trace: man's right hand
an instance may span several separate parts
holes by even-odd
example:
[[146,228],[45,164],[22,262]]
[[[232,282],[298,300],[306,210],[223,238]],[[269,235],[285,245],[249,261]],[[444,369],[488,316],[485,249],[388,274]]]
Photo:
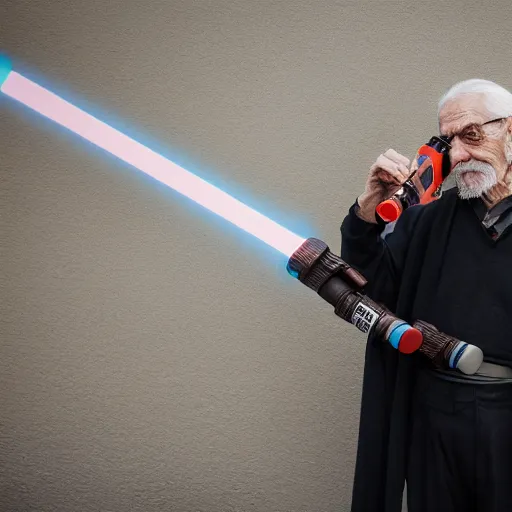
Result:
[[358,215],[367,222],[376,223],[375,210],[379,203],[389,198],[399,189],[409,176],[410,160],[392,149],[388,149],[386,152],[380,155],[370,169],[366,183],[364,193],[358,197],[359,210]]

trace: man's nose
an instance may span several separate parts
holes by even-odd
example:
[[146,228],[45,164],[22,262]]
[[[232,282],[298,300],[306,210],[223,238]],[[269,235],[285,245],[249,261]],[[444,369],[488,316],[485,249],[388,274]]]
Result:
[[455,138],[451,143],[450,156],[450,160],[452,169],[459,163],[468,161],[472,158],[470,154],[467,150],[464,144],[457,139],[459,138]]

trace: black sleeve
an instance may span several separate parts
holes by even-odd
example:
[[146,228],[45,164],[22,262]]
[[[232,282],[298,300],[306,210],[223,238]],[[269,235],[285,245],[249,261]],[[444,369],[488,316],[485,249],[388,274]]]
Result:
[[385,225],[366,222],[358,216],[356,212],[359,207],[357,201],[351,207],[341,226],[341,248],[340,257],[350,265],[363,274],[368,281],[365,293],[374,300],[385,303],[388,308],[393,309],[396,297],[400,284],[402,271],[411,234],[422,207],[418,205],[405,210],[399,218],[392,232],[384,238],[382,235]]

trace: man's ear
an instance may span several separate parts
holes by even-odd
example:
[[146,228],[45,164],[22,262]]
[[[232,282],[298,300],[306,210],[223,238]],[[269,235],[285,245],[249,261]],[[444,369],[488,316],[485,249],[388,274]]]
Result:
[[512,142],[512,116],[509,116],[507,120],[507,140],[508,142]]
[[509,171],[512,172],[512,117],[509,117],[507,121],[508,122],[507,129],[507,135],[505,147],[506,157],[507,161],[509,164]]

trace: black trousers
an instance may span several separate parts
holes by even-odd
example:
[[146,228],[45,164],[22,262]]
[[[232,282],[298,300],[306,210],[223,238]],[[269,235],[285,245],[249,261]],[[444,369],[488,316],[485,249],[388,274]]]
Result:
[[414,395],[409,458],[407,476],[408,512],[512,512],[512,383],[481,384],[453,382],[443,380],[430,371],[422,371]]

